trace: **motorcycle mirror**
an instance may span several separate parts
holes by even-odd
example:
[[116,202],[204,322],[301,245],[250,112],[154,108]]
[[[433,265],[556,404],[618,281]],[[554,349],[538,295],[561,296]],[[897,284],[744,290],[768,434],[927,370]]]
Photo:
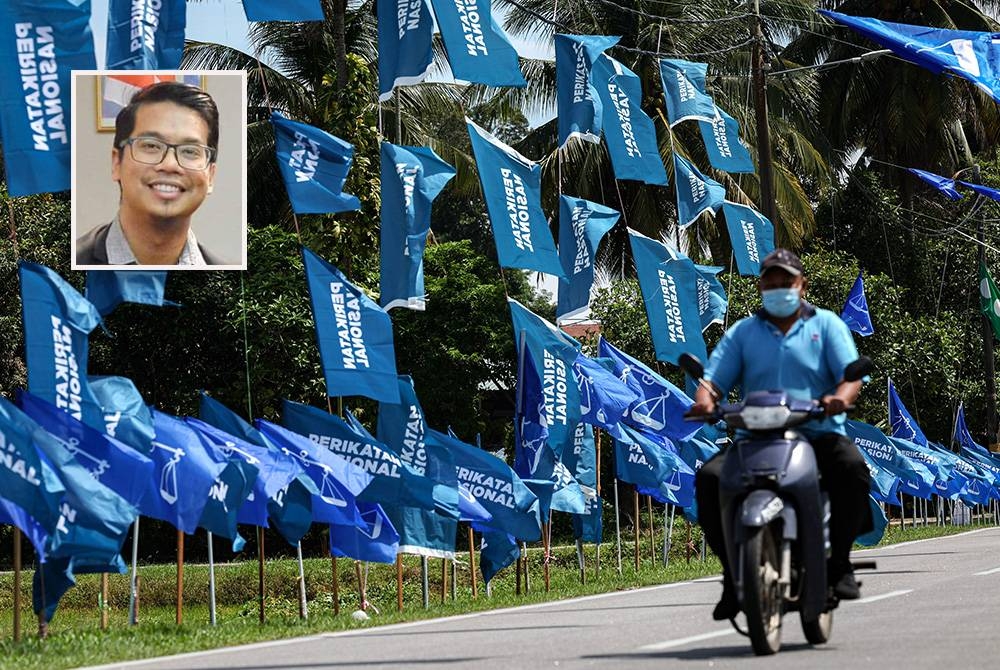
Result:
[[868,356],[861,356],[856,360],[849,364],[845,370],[844,377],[844,381],[851,382],[859,381],[872,372],[874,368],[874,363]]
[[695,356],[686,352],[680,355],[678,364],[681,369],[695,380],[700,380],[704,374],[704,367],[701,361]]

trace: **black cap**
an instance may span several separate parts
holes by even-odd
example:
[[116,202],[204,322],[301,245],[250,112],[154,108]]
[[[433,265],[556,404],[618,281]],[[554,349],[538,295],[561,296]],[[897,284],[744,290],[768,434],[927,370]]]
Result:
[[804,267],[800,259],[795,253],[783,248],[777,248],[766,256],[763,260],[760,267],[760,275],[762,276],[769,270],[773,268],[780,268],[795,276],[800,276],[804,274]]

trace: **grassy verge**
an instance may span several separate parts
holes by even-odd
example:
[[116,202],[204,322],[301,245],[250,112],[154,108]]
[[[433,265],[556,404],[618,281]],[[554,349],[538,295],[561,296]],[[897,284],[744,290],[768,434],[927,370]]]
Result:
[[[65,596],[44,641],[34,634],[34,617],[30,610],[31,573],[24,573],[22,629],[26,634],[19,644],[12,641],[13,583],[9,573],[0,576],[0,668],[63,668],[164,655],[367,626],[401,622],[580,596],[690,579],[719,573],[719,562],[711,555],[703,562],[695,550],[689,563],[686,556],[686,529],[679,523],[673,538],[669,567],[662,566],[662,535],[642,538],[639,570],[635,569],[634,544],[623,544],[622,575],[618,574],[614,543],[601,546],[599,571],[594,546],[585,547],[586,577],[582,584],[574,547],[555,547],[550,565],[550,591],[545,591],[542,551],[529,550],[530,591],[518,595],[512,567],[495,576],[489,597],[480,582],[478,597],[473,599],[467,553],[458,555],[455,600],[451,596],[451,578],[442,598],[442,560],[429,560],[430,604],[426,611],[422,604],[420,559],[409,555],[404,562],[404,604],[402,612],[396,610],[395,566],[369,565],[367,598],[379,610],[368,623],[357,623],[348,616],[358,605],[358,588],[353,562],[343,559],[338,562],[340,616],[334,616],[331,559],[308,559],[305,564],[310,617],[304,621],[298,618],[296,562],[285,560],[266,563],[266,624],[258,624],[256,561],[250,560],[217,566],[217,627],[208,626],[208,566],[185,565],[183,625],[175,624],[176,567],[172,565],[141,566],[140,626],[127,626],[128,583],[125,575],[112,575],[108,604],[110,627],[100,631],[99,576],[86,574]],[[882,545],[962,532],[969,527],[889,528]],[[691,530],[694,548],[701,542],[697,527]]]

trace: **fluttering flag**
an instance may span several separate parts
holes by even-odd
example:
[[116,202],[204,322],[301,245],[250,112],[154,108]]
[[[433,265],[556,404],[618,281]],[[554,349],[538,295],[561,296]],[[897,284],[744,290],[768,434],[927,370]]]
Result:
[[519,67],[518,55],[508,38],[492,14],[491,0],[431,0],[438,26],[444,42],[452,72],[456,79],[493,86],[525,87],[527,83]]
[[618,423],[625,418],[631,406],[639,400],[638,392],[621,381],[605,364],[613,366],[611,359],[594,359],[580,352],[574,364],[574,369],[580,393],[581,421],[604,429],[614,436],[618,434]]
[[36,432],[43,430],[31,426],[30,419],[20,410],[4,399],[0,397],[0,439],[3,443],[3,458],[0,462],[4,467],[0,467],[0,489],[4,498],[18,507],[38,523],[48,533],[54,532],[60,516],[60,502],[66,489],[55,470],[47,461],[43,461],[36,445]]
[[380,302],[386,311],[398,306],[422,311],[425,307],[423,271],[423,254],[430,227],[431,203],[449,181],[456,174],[454,168],[443,161],[430,148],[398,146],[383,141],[381,148]]
[[616,439],[615,452],[617,479],[636,485],[642,494],[651,495],[659,501],[685,507],[691,504],[694,491],[694,472],[678,455],[666,438],[624,426],[622,439]]
[[979,280],[980,310],[988,320],[991,326],[995,337],[1000,339],[1000,292],[984,263],[979,263]]
[[726,201],[722,206],[738,271],[743,276],[758,276],[760,272],[760,261],[775,248],[774,225],[764,216],[750,207]]
[[888,416],[891,436],[907,440],[926,447],[928,441],[915,419],[911,416],[898,394],[891,379],[887,379],[888,387]]
[[328,450],[371,475],[372,481],[358,497],[361,502],[381,503],[385,508],[402,505],[430,510],[436,508],[433,494],[434,482],[403,462],[397,452],[386,444],[375,440],[367,440],[357,433],[339,417],[307,405],[284,400],[282,406],[282,422],[285,427],[307,438],[317,446]]
[[[871,479],[870,494],[879,502],[891,504],[897,506],[901,505],[898,493],[899,488],[902,484],[901,478],[888,468],[874,459],[867,451],[859,446],[859,450],[863,457],[869,470]],[[855,436],[854,440],[857,446],[858,440]]]
[[330,529],[329,544],[331,555],[363,561],[385,563],[394,563],[399,549],[400,535],[395,529],[390,518],[381,505],[369,502],[360,502],[359,509],[361,516],[365,523],[365,528],[331,524]]
[[500,266],[525,269],[563,277],[559,256],[546,219],[541,207],[541,167],[466,118],[467,127],[476,160],[479,177],[493,230]]
[[1000,190],[982,185],[961,181],[958,182],[971,189],[977,194],[992,200],[1000,202]]
[[324,21],[324,15],[321,0],[251,0],[242,0],[245,13],[248,21],[260,22],[267,21],[286,21],[295,22]]
[[661,59],[659,63],[661,79],[664,91],[669,123],[671,127],[685,120],[697,120],[710,123],[716,119],[716,107],[713,100],[706,92],[706,82],[707,64],[676,59]]
[[482,540],[480,552],[480,567],[484,582],[488,584],[496,574],[506,567],[514,563],[520,553],[516,540],[513,535],[500,531],[485,530],[482,535]]
[[143,454],[149,455],[152,449],[152,441],[155,436],[152,417],[149,408],[131,380],[121,376],[89,376],[88,380],[91,388],[103,412],[103,423],[91,427],[100,429]]
[[598,91],[602,107],[602,128],[616,178],[640,181],[649,184],[664,185],[668,183],[666,171],[661,158],[654,125],[652,121],[641,108],[642,96],[641,80],[636,74],[616,60],[606,55],[602,55],[597,58],[592,71],[592,79]]
[[923,464],[906,458],[895,445],[892,440],[875,427],[858,421],[849,420],[844,424],[848,437],[878,465],[890,472],[901,480],[899,491],[924,497],[932,492],[934,488],[935,475]]
[[613,227],[620,217],[619,212],[588,200],[560,195],[559,244],[559,256],[566,279],[559,279],[556,315],[558,319],[570,318],[585,310],[589,306],[590,294],[594,278],[594,262],[601,239]]
[[518,365],[517,392],[518,401],[515,411],[514,437],[515,455],[513,467],[516,473],[523,478],[535,477],[536,472],[542,471],[540,476],[547,476],[553,468],[556,460],[555,456],[547,444],[549,434],[546,415],[544,395],[542,391],[540,379],[531,356],[525,354]]
[[399,398],[391,319],[386,312],[357,287],[350,283],[340,271],[304,246],[302,252],[313,312],[320,355],[329,396],[362,395],[377,400],[398,403]]
[[907,170],[932,187],[952,200],[962,199],[964,196],[959,192],[955,188],[956,181],[930,172],[914,168],[907,168]]
[[967,451],[982,456],[991,458],[992,454],[984,447],[976,442],[968,428],[964,413],[964,403],[960,403],[956,416],[955,431],[955,441],[959,444],[963,451]]
[[699,125],[710,164],[715,168],[730,173],[753,173],[755,169],[749,150],[739,137],[739,123],[722,109],[715,106],[716,116],[711,121],[700,120]]
[[165,282],[167,277],[167,271],[131,271],[102,270],[98,271],[87,271],[87,276],[85,295],[87,300],[91,302],[102,316],[108,315],[120,304],[124,302],[157,306],[179,306],[178,303],[164,299]]
[[50,402],[92,427],[103,426],[103,413],[87,382],[88,334],[102,321],[95,307],[49,267],[19,260],[19,269],[29,389],[32,393]]
[[24,533],[38,555],[40,562],[45,562],[45,546],[48,536],[44,528],[31,516],[16,504],[0,497],[0,524],[14,525]]
[[393,89],[398,86],[408,86],[422,83],[429,72],[433,60],[432,41],[433,21],[426,0],[409,0],[402,4],[397,0],[377,0],[379,100],[384,102],[392,97]]
[[678,388],[644,364],[615,347],[602,337],[599,341],[599,352],[602,357],[610,358],[613,363],[613,373],[639,396],[639,400],[630,407],[626,418],[627,422],[644,430],[679,441],[689,439],[699,430],[699,425],[684,420],[683,415],[694,403]]
[[864,336],[873,335],[874,331],[864,290],[863,276],[860,272],[854,284],[853,284],[841,313],[841,318],[848,326],[850,330]]
[[725,197],[725,188],[719,183],[701,173],[699,169],[675,151],[674,155],[675,185],[677,199],[678,225],[682,229],[694,223],[703,213],[708,212],[714,215],[723,204]]
[[603,531],[602,522],[602,512],[603,504],[601,499],[596,496],[587,500],[586,509],[583,514],[574,514],[572,518],[573,530],[575,539],[588,543],[601,544]]
[[882,21],[873,18],[849,16],[826,10],[819,10],[820,14],[836,22],[847,26],[892,51],[901,58],[938,74],[945,72],[971,81],[996,101],[1000,103],[1000,48],[995,33],[971,31],[949,30]]
[[591,75],[595,62],[604,51],[617,43],[620,37],[556,34],[554,38],[556,67],[558,138],[560,148],[573,136],[590,143],[599,143],[602,129],[602,105],[597,87]]
[[728,307],[728,298],[724,288],[717,276],[724,268],[716,266],[707,266],[695,264],[697,284],[698,311],[703,331],[713,324],[718,323],[724,323],[724,317]]
[[697,281],[698,273],[691,261],[674,260],[664,244],[629,229],[629,236],[639,283],[651,332],[657,359],[676,364],[681,354],[686,352],[695,355],[701,360],[708,360],[698,308]]
[[105,70],[174,70],[179,68],[183,52],[186,22],[186,0],[109,0]]
[[856,538],[855,542],[861,545],[870,547],[878,544],[881,540],[888,525],[888,520],[884,511],[874,496],[869,495],[869,503],[874,525],[872,530]]
[[0,3],[0,133],[2,139],[8,195],[15,197],[70,189],[71,183],[71,123],[71,70],[96,70],[93,37],[90,29],[91,7],[89,0],[6,0]]
[[336,213],[360,209],[360,202],[357,197],[342,191],[353,161],[354,146],[322,130],[306,124],[288,119],[276,111],[271,113],[271,122],[274,129],[277,160],[293,210],[297,214],[320,213]]

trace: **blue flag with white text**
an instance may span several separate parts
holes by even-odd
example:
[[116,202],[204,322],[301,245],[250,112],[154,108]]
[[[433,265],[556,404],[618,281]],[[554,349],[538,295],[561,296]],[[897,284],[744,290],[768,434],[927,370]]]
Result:
[[165,282],[167,277],[167,271],[130,271],[101,270],[97,271],[87,271],[87,277],[85,293],[86,299],[91,302],[102,316],[109,315],[121,302],[126,302],[156,306],[179,306],[177,303],[164,299]]
[[108,25],[105,70],[174,70],[180,67],[184,44],[186,21],[186,0],[110,0],[108,8]]
[[559,238],[559,256],[566,279],[559,279],[556,315],[558,319],[569,318],[583,311],[589,306],[590,294],[594,279],[594,264],[600,242],[604,236],[618,221],[620,214],[611,208],[580,198],[560,196]]
[[57,473],[47,461],[43,461],[36,445],[36,433],[44,431],[33,422],[17,407],[0,397],[0,439],[3,443],[4,458],[0,460],[0,489],[3,497],[20,508],[40,525],[46,532],[53,532],[60,517],[60,505],[65,489]]
[[547,444],[548,432],[544,395],[542,391],[540,379],[531,356],[525,355],[518,369],[517,389],[518,405],[515,409],[514,426],[514,438],[515,454],[513,467],[516,473],[523,478],[532,478],[539,472],[541,477],[547,477],[554,466],[556,458]]
[[739,275],[757,277],[760,273],[760,264],[762,259],[775,249],[775,236],[773,224],[759,212],[747,206],[725,201],[722,206]]
[[694,266],[697,272],[697,294],[699,315],[703,331],[715,323],[724,323],[724,318],[728,308],[728,298],[725,290],[717,276],[724,268],[716,266],[707,266],[696,264]]
[[753,173],[755,169],[749,150],[739,137],[739,123],[722,109],[715,106],[716,116],[712,121],[700,121],[699,125],[709,162],[713,168],[730,173]]
[[423,254],[430,227],[431,204],[450,179],[456,175],[454,168],[443,161],[430,148],[398,146],[383,141],[381,148],[380,294],[379,303],[387,310],[399,306],[422,311],[425,307],[425,298],[423,272]]
[[424,81],[433,62],[432,39],[433,21],[426,0],[408,0],[402,4],[397,0],[377,0],[379,101],[390,100],[394,87],[415,85]]
[[911,441],[923,446],[927,446],[928,440],[915,420],[910,414],[899,396],[891,379],[888,379],[888,409],[890,432],[891,436]]
[[560,277],[563,273],[555,244],[541,205],[541,166],[525,157],[467,118],[466,123],[476,161],[480,181],[494,235],[500,266],[532,270]]
[[674,161],[675,186],[677,199],[678,225],[682,229],[694,223],[703,213],[708,212],[714,215],[723,204],[725,197],[725,188],[716,181],[704,175],[690,162],[675,151],[673,155]]
[[602,54],[595,62],[592,72],[592,78],[598,91],[602,107],[602,128],[616,178],[640,181],[647,184],[664,185],[668,183],[666,171],[661,158],[654,123],[641,107],[643,92],[640,78],[617,60]]
[[286,118],[278,112],[272,112],[270,120],[274,129],[277,160],[293,210],[296,214],[319,213],[336,213],[361,209],[358,198],[342,190],[353,161],[354,146],[318,128]]
[[271,21],[288,21],[295,22],[324,21],[324,15],[321,0],[242,0],[247,20],[256,22]]
[[841,318],[848,326],[850,330],[864,336],[874,335],[874,329],[871,320],[868,306],[864,291],[863,276],[860,272],[849,293],[841,314]]
[[4,0],[0,5],[0,133],[2,137],[8,195],[15,197],[70,189],[71,177],[71,70],[96,70],[93,36],[90,29],[91,5],[89,0]]
[[667,502],[683,507],[690,505],[693,498],[694,472],[677,454],[669,439],[624,426],[622,438],[615,441],[616,474],[618,479],[635,485],[640,488],[640,493],[652,496],[662,502]]
[[930,494],[934,488],[935,475],[922,463],[912,461],[904,456],[890,438],[873,426],[849,419],[845,425],[848,437],[878,465],[900,478],[899,491],[923,497]]
[[604,51],[617,43],[620,38],[594,35],[570,35],[557,33],[554,37],[556,68],[558,143],[561,148],[572,136],[593,143],[600,143],[602,124],[602,106],[597,87],[599,83],[592,80],[592,71],[596,60]]
[[518,55],[504,31],[493,17],[491,0],[431,0],[439,30],[442,36],[453,75],[456,79],[498,87],[523,87],[527,85],[519,66]]
[[103,412],[103,422],[93,427],[102,429],[106,433],[142,453],[148,456],[152,448],[152,441],[155,436],[152,417],[149,408],[131,380],[121,376],[88,376],[90,387]]
[[379,401],[398,402],[397,376],[391,319],[386,312],[357,287],[350,283],[340,271],[307,248],[302,246],[302,252],[313,312],[319,349],[329,396],[362,395]]
[[[618,431],[618,424],[628,413],[631,406],[639,400],[638,392],[624,383],[608,368],[600,362],[580,352],[574,364],[574,369],[580,393],[581,421],[602,428],[616,436]],[[610,363],[610,359],[600,359]]]
[[716,117],[716,107],[713,100],[706,92],[707,63],[702,63],[676,59],[660,59],[659,66],[662,86],[664,91],[668,120],[671,127],[676,124],[686,120],[697,120],[711,123]]
[[955,187],[956,183],[954,179],[947,178],[930,172],[914,168],[907,168],[907,170],[927,184],[931,186],[936,190],[952,200],[958,200],[964,197]]

